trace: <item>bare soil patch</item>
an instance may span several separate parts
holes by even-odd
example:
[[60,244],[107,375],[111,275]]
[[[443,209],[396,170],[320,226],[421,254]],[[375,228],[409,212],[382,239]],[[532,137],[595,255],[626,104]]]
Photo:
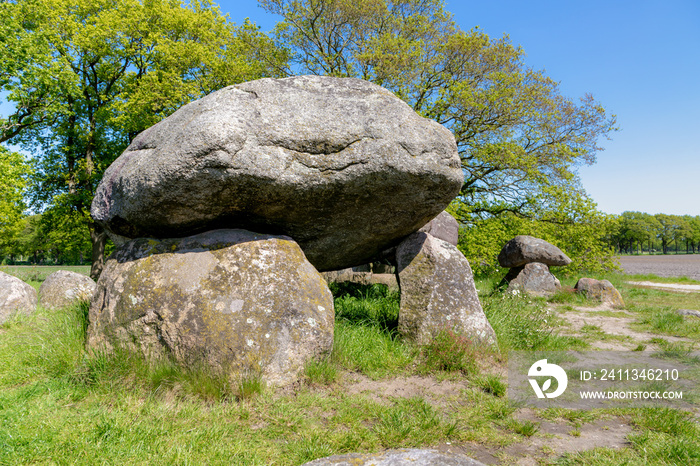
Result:
[[693,292],[700,293],[700,285],[673,284],[661,283],[656,283],[648,281],[644,281],[640,282],[631,281],[625,283],[635,286],[658,289],[668,291],[682,292],[691,293]]
[[663,277],[688,277],[696,280],[700,280],[700,254],[689,254],[685,255],[623,256],[618,257],[620,263],[626,274],[652,274]]
[[445,404],[445,399],[459,394],[461,390],[469,388],[467,382],[457,382],[445,380],[439,381],[432,377],[411,376],[407,377],[402,376],[389,379],[373,380],[359,373],[354,373],[348,376],[350,382],[345,388],[346,394],[363,394],[370,399],[381,404],[390,404],[392,398],[403,398],[424,397],[429,403],[440,406]]
[[469,443],[461,445],[441,444],[435,448],[445,452],[460,453],[487,464],[513,464],[521,466],[535,466],[542,464],[541,460],[548,462],[554,460],[564,454],[588,450],[601,447],[608,448],[624,448],[630,445],[627,436],[632,432],[632,428],[624,418],[618,417],[607,419],[601,419],[576,427],[564,420],[549,421],[538,418],[535,411],[531,409],[525,408],[517,411],[514,415],[517,420],[536,422],[539,427],[537,433],[529,439],[500,448],[487,447],[476,443]]
[[[619,351],[632,350],[640,344],[649,345],[649,349],[657,349],[656,345],[651,345],[650,341],[654,338],[659,338],[658,334],[633,330],[630,325],[636,322],[633,314],[627,311],[621,310],[614,311],[604,305],[592,308],[574,306],[575,311],[569,311],[563,312],[559,309],[559,314],[566,322],[573,333],[563,332],[572,336],[582,336],[582,329],[586,326],[596,326],[607,335],[618,337],[611,339],[604,339],[591,342],[592,347],[602,350]],[[689,339],[664,335],[663,339],[669,342],[693,342]],[[597,314],[601,311],[614,312],[615,316]]]

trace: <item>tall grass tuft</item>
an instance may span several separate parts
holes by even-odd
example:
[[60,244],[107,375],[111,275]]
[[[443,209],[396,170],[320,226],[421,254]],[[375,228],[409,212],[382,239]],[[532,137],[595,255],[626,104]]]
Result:
[[334,349],[330,360],[349,370],[356,370],[375,378],[406,369],[416,357],[416,349],[400,340],[398,333],[399,294],[390,290],[384,285],[331,284],[331,288],[335,295],[336,323]]
[[556,325],[557,317],[547,310],[543,301],[522,296],[495,293],[489,296],[482,297],[482,304],[484,311],[498,338],[499,349],[503,352],[510,350],[558,350],[581,349],[585,348],[589,345],[579,338],[558,335],[553,330]]
[[425,360],[423,366],[424,372],[441,371],[460,371],[464,373],[473,373],[477,371],[476,359],[478,350],[470,339],[463,335],[458,334],[448,328],[442,328],[437,334],[430,343],[424,346],[423,351]]

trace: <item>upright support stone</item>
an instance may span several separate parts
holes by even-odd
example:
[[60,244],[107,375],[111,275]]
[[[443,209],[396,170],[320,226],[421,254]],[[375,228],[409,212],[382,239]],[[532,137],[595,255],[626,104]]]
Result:
[[273,386],[282,386],[295,382],[309,359],[321,357],[332,350],[334,314],[332,295],[322,277],[306,259],[300,247],[289,237],[259,234],[243,230],[216,230],[185,238],[157,240],[141,238],[126,243],[108,260],[97,285],[98,289],[92,301],[89,314],[88,345],[94,348],[119,346],[151,358],[169,357],[184,365],[203,364],[216,372],[222,372],[235,379],[250,373],[259,373],[264,381]]
[[459,229],[459,225],[456,219],[452,215],[445,211],[443,211],[417,231],[425,232],[456,246],[458,245]]
[[551,273],[549,267],[545,264],[537,262],[532,262],[520,267],[511,268],[503,281],[508,282],[507,292],[514,293],[524,292],[530,295],[537,296],[552,296],[561,286],[559,280]]
[[484,313],[479,301],[471,269],[467,260],[454,245],[423,232],[416,232],[405,239],[397,248],[396,252],[401,298],[399,321],[399,332],[420,344],[427,344],[441,329],[448,328],[481,342],[492,344],[496,343],[495,334]]

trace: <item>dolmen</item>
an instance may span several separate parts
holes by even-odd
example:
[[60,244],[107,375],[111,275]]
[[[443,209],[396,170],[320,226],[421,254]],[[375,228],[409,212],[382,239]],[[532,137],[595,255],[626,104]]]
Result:
[[549,296],[555,293],[561,286],[558,279],[551,272],[549,266],[565,266],[571,264],[571,259],[557,247],[541,239],[526,235],[520,235],[507,242],[498,255],[498,261],[502,268],[510,268],[502,283],[507,284],[507,292],[515,294],[524,293],[535,296]]
[[333,348],[334,300],[320,273],[371,263],[386,250],[396,250],[402,293],[401,315],[410,316],[424,310],[422,318],[412,317],[402,326],[407,337],[422,341],[446,326],[488,342],[496,341],[477,299],[468,263],[454,245],[418,229],[440,214],[461,189],[463,176],[454,136],[444,127],[421,116],[386,89],[359,79],[309,76],[280,79],[263,79],[228,87],[189,104],[136,137],[122,155],[106,171],[93,200],[91,215],[119,246],[106,263],[89,310],[88,346],[108,350],[118,347],[141,353],[146,358],[171,358],[184,365],[203,364],[232,378],[256,375],[269,385],[282,386],[295,382],[308,360],[322,357]]

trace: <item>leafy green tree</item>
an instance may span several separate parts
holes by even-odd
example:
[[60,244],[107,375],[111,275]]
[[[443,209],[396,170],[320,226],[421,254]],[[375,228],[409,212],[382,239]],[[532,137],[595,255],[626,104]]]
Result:
[[679,228],[678,221],[678,217],[666,214],[656,214],[655,217],[658,221],[660,225],[657,235],[658,238],[661,242],[662,250],[664,254],[668,254],[669,250],[669,246],[677,237],[677,231]]
[[599,147],[597,141],[615,129],[615,120],[590,96],[585,96],[577,103],[561,95],[556,82],[525,65],[523,50],[512,45],[507,37],[493,40],[477,29],[467,32],[460,30],[444,7],[443,0],[259,0],[264,9],[284,17],[275,30],[278,44],[290,47],[293,59],[290,72],[360,77],[387,87],[409,103],[416,111],[445,125],[455,134],[466,178],[460,196],[462,221],[471,221],[480,214],[499,214],[507,211],[529,215],[541,211],[542,197],[559,191],[548,188],[559,186],[576,187],[575,165],[594,162]]
[[[288,73],[307,73],[366,79],[390,89],[421,114],[437,121],[451,130],[456,139],[466,180],[450,211],[470,230],[462,247],[470,260],[487,268],[493,266],[497,253],[504,241],[519,233],[515,225],[527,230],[538,222],[553,222],[552,231],[570,232],[571,253],[582,253],[581,262],[593,266],[606,261],[604,257],[589,258],[591,251],[609,257],[610,251],[593,236],[609,227],[611,220],[598,213],[579,185],[575,169],[578,165],[594,163],[599,141],[615,130],[615,120],[588,94],[577,102],[560,95],[558,84],[540,71],[533,70],[524,63],[524,50],[511,44],[508,36],[494,40],[479,30],[463,31],[456,25],[442,0],[259,0],[260,5],[268,11],[283,16],[274,33],[278,44],[289,48],[292,58]],[[576,222],[592,229],[581,244],[575,246],[574,233],[583,234],[583,229],[577,229]],[[565,219],[559,212],[562,207],[568,212]],[[489,237],[497,246],[484,244]]]
[[102,269],[106,239],[104,231],[89,218],[89,211],[94,191],[104,171],[136,134],[168,115],[186,103],[231,83],[277,74],[286,61],[286,55],[253,25],[247,22],[238,28],[228,22],[210,0],[194,0],[184,5],[178,1],[138,0],[17,0],[2,3],[0,21],[6,34],[2,51],[2,85],[15,107],[14,113],[0,120],[0,139],[17,143],[36,154],[37,166],[33,196],[38,205],[68,204],[71,213],[82,217],[89,230],[92,246],[92,276],[97,277]]
[[621,214],[620,219],[620,227],[616,235],[616,240],[621,251],[625,249],[632,253],[636,244],[637,250],[642,250],[644,243],[648,245],[649,251],[651,251],[653,241],[658,235],[661,225],[655,217],[647,213],[626,211]]
[[690,217],[692,216],[685,216],[686,220],[690,226],[691,232],[688,240],[692,249],[692,251],[694,254],[700,245],[700,216]]
[[542,218],[528,218],[508,212],[498,217],[490,217],[475,221],[473,227],[460,229],[459,248],[469,259],[475,274],[486,274],[498,269],[497,256],[507,241],[518,235],[525,234],[541,238],[557,246],[573,259],[573,263],[562,269],[561,273],[567,275],[583,271],[594,272],[618,269],[612,257],[613,252],[609,244],[613,231],[617,226],[618,218],[597,211],[596,206],[591,200],[577,194],[558,193],[558,207],[545,210]]
[[31,170],[29,165],[21,154],[11,152],[0,146],[0,256],[11,256],[11,261],[16,253],[19,236],[23,227],[22,221],[26,207],[24,200],[24,196]]

